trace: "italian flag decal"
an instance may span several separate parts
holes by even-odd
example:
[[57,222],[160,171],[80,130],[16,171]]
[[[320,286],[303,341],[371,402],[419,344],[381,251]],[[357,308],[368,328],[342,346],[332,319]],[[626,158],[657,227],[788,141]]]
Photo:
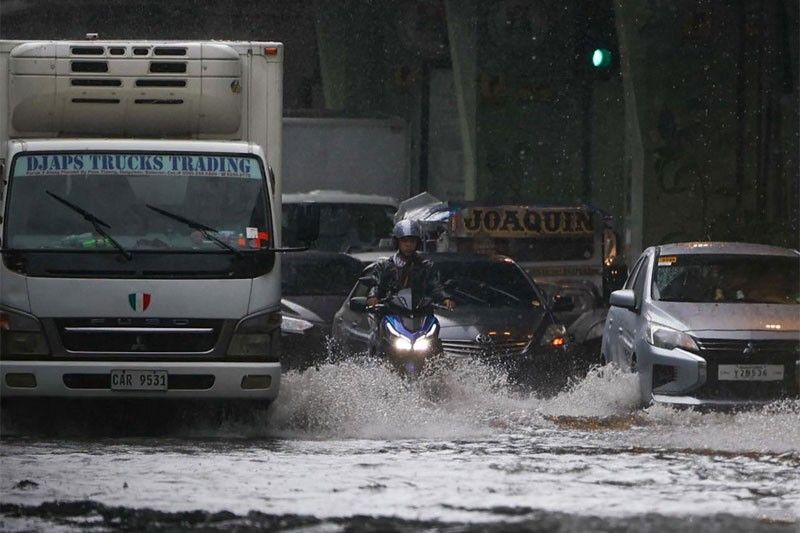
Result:
[[128,295],[129,303],[130,307],[135,311],[142,312],[147,309],[150,304],[151,299],[151,295],[148,293],[132,293]]

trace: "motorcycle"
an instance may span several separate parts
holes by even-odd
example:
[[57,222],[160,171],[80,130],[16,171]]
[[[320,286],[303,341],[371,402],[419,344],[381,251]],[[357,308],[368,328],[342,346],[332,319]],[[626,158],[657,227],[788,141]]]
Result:
[[373,338],[370,348],[370,354],[385,359],[390,362],[395,369],[403,375],[413,377],[420,375],[429,360],[442,352],[439,336],[440,325],[433,313],[433,308],[442,307],[436,304],[429,297],[415,298],[411,289],[404,289],[388,296],[374,306],[366,306],[365,297],[363,305],[366,311],[375,314],[375,318],[379,321],[376,334]]

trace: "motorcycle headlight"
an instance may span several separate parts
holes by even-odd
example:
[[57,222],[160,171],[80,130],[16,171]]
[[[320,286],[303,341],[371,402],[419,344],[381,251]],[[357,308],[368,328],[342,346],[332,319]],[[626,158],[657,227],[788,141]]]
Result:
[[648,343],[659,348],[669,349],[673,349],[677,347],[694,352],[700,350],[692,337],[684,332],[673,329],[654,322],[646,322],[645,338]]
[[39,321],[33,316],[18,312],[2,309],[0,313],[0,354],[7,355],[49,355],[50,351]]
[[413,351],[427,351],[431,346],[431,342],[427,335],[419,338],[414,342],[413,347]]
[[393,344],[396,349],[400,351],[408,351],[413,349],[412,345],[410,340],[404,337],[400,336],[394,339]]
[[244,318],[237,325],[228,347],[228,356],[249,356],[268,355],[273,332],[281,326],[281,314],[277,312],[268,312]]

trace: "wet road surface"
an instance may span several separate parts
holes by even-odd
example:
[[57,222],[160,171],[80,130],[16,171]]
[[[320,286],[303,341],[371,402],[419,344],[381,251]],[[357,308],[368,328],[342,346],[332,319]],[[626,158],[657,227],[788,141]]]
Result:
[[16,427],[4,413],[0,451],[0,529],[53,531],[166,530],[187,529],[237,531],[268,529],[325,531],[358,530],[504,530],[514,526],[537,531],[800,531],[800,401],[789,401],[743,413],[708,413],[636,406],[637,388],[635,377],[610,371],[594,372],[555,397],[541,398],[508,385],[501,374],[476,363],[464,363],[411,385],[384,368],[361,363],[340,362],[285,375],[279,400],[270,409],[245,422],[237,418],[170,425],[156,436],[84,435],[73,421],[37,434]]

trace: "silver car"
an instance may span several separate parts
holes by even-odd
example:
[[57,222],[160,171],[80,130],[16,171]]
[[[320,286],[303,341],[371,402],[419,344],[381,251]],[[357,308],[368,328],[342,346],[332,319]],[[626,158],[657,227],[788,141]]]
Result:
[[800,251],[757,244],[704,242],[662,245],[646,249],[636,262],[623,289],[611,293],[611,306],[604,329],[601,351],[603,360],[638,373],[642,403],[658,402],[675,405],[719,407],[766,403],[784,398],[797,398],[800,394]]

